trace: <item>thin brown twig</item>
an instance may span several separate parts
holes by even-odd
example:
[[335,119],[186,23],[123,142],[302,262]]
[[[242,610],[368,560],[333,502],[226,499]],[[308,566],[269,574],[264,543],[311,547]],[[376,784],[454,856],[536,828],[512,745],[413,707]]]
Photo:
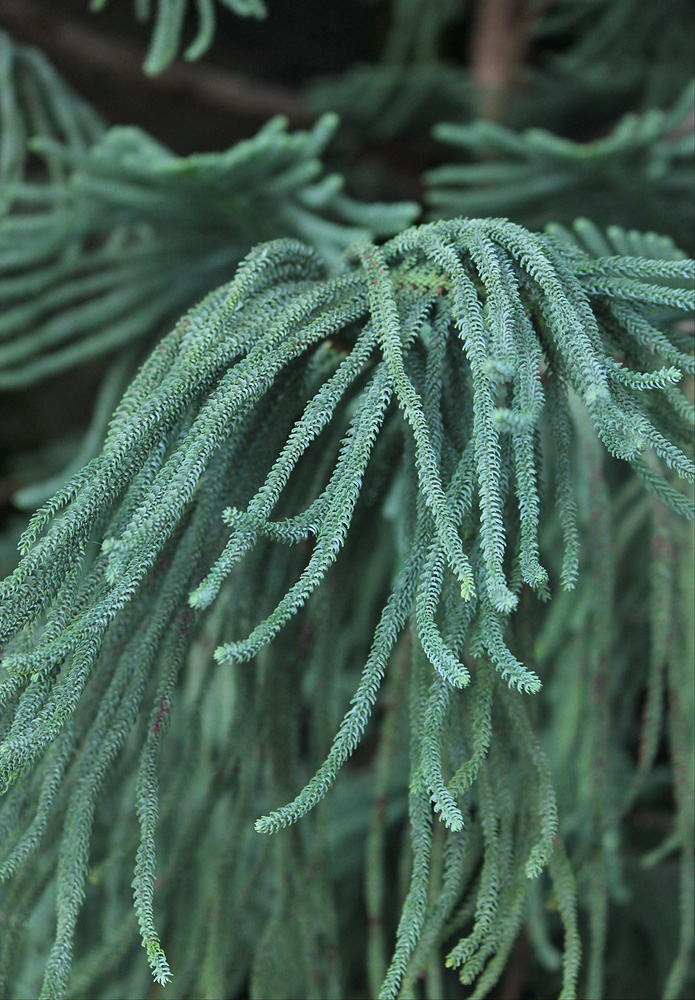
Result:
[[541,16],[546,4],[527,0],[476,0],[471,56],[471,74],[479,92],[479,112],[483,117],[496,121],[503,121],[510,97],[517,84],[521,68],[527,57],[535,24]]

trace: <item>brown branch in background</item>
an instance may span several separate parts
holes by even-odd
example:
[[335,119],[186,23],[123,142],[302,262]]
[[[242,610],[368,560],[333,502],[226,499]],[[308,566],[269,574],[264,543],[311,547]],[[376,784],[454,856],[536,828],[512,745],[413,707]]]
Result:
[[474,15],[473,36],[471,50],[471,75],[478,92],[478,112],[482,117],[499,122],[504,120],[510,98],[518,82],[520,71],[527,57],[535,25],[543,13],[546,4],[532,0],[477,0]]
[[277,84],[198,63],[193,66],[178,62],[156,77],[145,77],[142,68],[146,52],[139,46],[121,38],[106,35],[77,19],[66,16],[53,5],[31,0],[0,0],[0,25],[22,33],[29,42],[36,45],[52,57],[99,71],[140,87],[147,84],[165,97],[186,97],[237,117],[264,121],[276,114],[286,115],[292,127],[305,127],[313,124],[317,117],[292,90]]

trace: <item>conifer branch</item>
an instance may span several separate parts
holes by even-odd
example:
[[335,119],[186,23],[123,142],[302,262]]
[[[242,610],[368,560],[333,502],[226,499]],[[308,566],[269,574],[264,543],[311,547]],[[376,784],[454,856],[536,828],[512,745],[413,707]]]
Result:
[[[527,883],[549,865],[566,931],[565,996],[573,995],[578,959],[572,880],[564,862],[556,860],[557,805],[548,765],[532,730],[524,700],[540,688],[543,671],[526,662],[515,638],[519,597],[529,590],[556,606],[556,576],[544,568],[539,484],[552,477],[566,549],[559,581],[568,588],[576,581],[581,519],[589,502],[591,532],[602,536],[591,572],[599,594],[589,672],[604,679],[613,567],[605,485],[599,471],[605,455],[649,469],[649,485],[681,513],[692,507],[674,482],[693,479],[693,466],[680,443],[691,434],[687,407],[674,405],[682,346],[673,323],[692,303],[693,262],[681,259],[593,258],[565,236],[539,236],[501,219],[456,220],[406,230],[380,248],[359,241],[333,277],[315,252],[292,239],[261,244],[244,259],[232,281],[211,292],[179,321],[140,368],[112,417],[102,451],[32,518],[22,540],[23,560],[0,588],[2,738],[0,773],[10,807],[3,875],[32,880],[26,863],[51,827],[56,833],[57,934],[44,978],[44,996],[66,994],[76,925],[88,873],[91,833],[101,790],[121,757],[137,770],[134,893],[138,924],[154,977],[164,983],[170,973],[155,921],[155,834],[159,815],[158,764],[180,699],[177,693],[205,624],[203,608],[226,613],[224,627],[215,626],[216,669],[233,679],[235,751],[246,822],[259,772],[259,737],[268,743],[271,763],[258,832],[278,832],[315,809],[361,741],[401,635],[411,629],[410,793],[413,863],[411,882],[381,996],[393,996],[424,958],[420,940],[436,945],[462,874],[459,840],[472,807],[482,828],[482,868],[473,889],[472,925],[448,958],[464,980],[486,990],[499,977],[520,926]],[[335,735],[312,777],[286,753],[283,732],[293,733],[304,680],[294,651],[332,580],[334,614],[347,621],[350,591],[338,584],[345,554],[361,552],[367,581],[385,546],[394,572],[369,616],[371,639],[349,708],[335,695]],[[342,690],[349,649],[327,656],[325,647],[309,659],[308,676]],[[437,814],[451,839],[451,867],[442,884],[430,884],[430,857]],[[597,713],[586,735],[591,756],[600,759],[606,712],[605,680],[593,687]],[[592,970],[600,978],[603,896],[593,906]],[[268,931],[274,941],[300,883],[288,882]],[[590,496],[578,502],[572,467],[577,460],[592,468]],[[598,803],[607,795],[599,766],[588,817],[599,837]],[[291,872],[286,846],[278,847],[278,865]],[[383,538],[370,552],[359,549],[375,532]],[[288,693],[278,702],[271,693],[282,677]],[[30,782],[40,791],[35,805],[24,798]],[[389,528],[387,509],[397,509],[398,533]],[[306,915],[307,941],[319,933]],[[510,782],[513,759],[522,778]],[[509,722],[499,729],[500,706]]]

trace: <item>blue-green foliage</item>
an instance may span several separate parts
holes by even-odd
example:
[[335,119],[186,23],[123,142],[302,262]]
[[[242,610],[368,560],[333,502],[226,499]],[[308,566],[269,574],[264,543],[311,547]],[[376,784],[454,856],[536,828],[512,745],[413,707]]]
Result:
[[[657,4],[645,4],[640,0],[556,0],[551,4],[534,4],[498,17],[492,44],[496,68],[508,71],[514,79],[497,82],[510,92],[501,95],[506,125],[517,132],[533,126],[564,136],[585,131],[587,123],[601,131],[622,114],[653,109],[669,110],[681,95],[685,82],[692,76],[695,47],[690,0],[672,0]],[[481,113],[481,90],[496,83],[479,79],[468,49],[476,35],[480,7],[457,0],[391,0],[391,17],[380,49],[371,61],[358,63],[337,74],[314,78],[307,86],[308,100],[319,111],[336,111],[352,133],[381,140],[399,135],[421,136],[439,122],[473,123]],[[513,39],[521,42],[521,52],[505,48]],[[531,57],[524,59],[524,44],[529,46]],[[554,215],[550,204],[544,222]]]
[[[252,996],[343,996],[340,957],[350,931],[337,915],[336,892],[348,893],[362,862],[349,851],[351,824],[369,823],[366,867],[369,989],[383,997],[407,996],[422,975],[441,993],[441,954],[480,997],[497,982],[523,924],[546,966],[561,968],[560,996],[575,997],[580,959],[576,896],[590,913],[588,988],[602,988],[608,901],[621,888],[616,851],[622,817],[653,772],[666,690],[679,691],[688,651],[682,601],[668,602],[669,589],[688,587],[679,515],[692,516],[692,504],[677,480],[694,481],[692,406],[678,385],[695,364],[682,318],[693,306],[693,262],[645,237],[639,257],[613,254],[609,237],[584,228],[584,239],[603,239],[611,252],[597,259],[566,229],[540,236],[502,219],[454,220],[406,230],[380,248],[360,240],[332,277],[316,253],[292,239],[264,243],[248,254],[231,282],[211,292],[182,318],[142,365],[113,415],[102,451],[33,517],[22,539],[22,563],[0,587],[2,843],[1,877],[8,881],[0,972],[7,993],[16,968],[45,967],[42,997],[89,995],[107,977],[138,996],[147,988],[132,946],[142,939],[152,973],[175,996],[236,994],[250,969]],[[665,849],[681,850],[683,931],[667,986],[677,996],[688,976],[691,958],[693,824],[686,762],[693,743],[687,706],[667,713],[677,757],[678,826]],[[653,522],[652,660],[633,661],[615,631],[616,578]],[[607,738],[625,674],[650,685],[643,754],[625,797],[626,760],[613,760]],[[393,946],[387,932],[397,889],[385,844],[406,797],[410,824],[400,879],[404,900]],[[535,696],[544,684],[560,706],[543,747],[536,725]],[[81,950],[80,908],[106,923],[101,947]],[[346,762],[363,746],[375,758],[368,784]],[[550,895],[565,933],[560,956],[544,903]],[[35,933],[22,941],[18,932],[32,911]],[[622,493],[619,471],[636,470]],[[167,835],[158,858],[156,830]]]
[[310,103],[318,110],[335,109],[344,123],[381,140],[392,137],[419,124],[432,124],[432,115],[466,113],[473,99],[471,86],[460,70],[443,63],[438,57],[447,29],[460,18],[467,5],[463,0],[393,0],[390,20],[379,62],[356,64],[339,75],[317,78],[309,84],[307,95]]
[[156,334],[198,298],[232,275],[235,267],[254,244],[273,237],[293,235],[319,246],[327,260],[332,263],[351,241],[393,234],[414,219],[418,207],[410,203],[387,205],[358,203],[343,192],[341,177],[325,174],[320,157],[336,127],[335,116],[324,116],[310,132],[287,133],[283,118],[272,119],[254,138],[238,143],[225,153],[178,157],[137,128],[112,128],[85,153],[42,142],[37,148],[64,161],[70,170],[66,184],[34,186],[31,204],[0,220],[0,389],[22,387],[70,366]]
[[571,79],[583,82],[587,93],[602,94],[607,100],[614,100],[617,94],[646,107],[664,107],[676,99],[682,86],[683,75],[692,72],[695,39],[689,25],[692,21],[692,8],[688,0],[668,0],[663,4],[645,4],[638,0],[558,0],[545,9],[536,26],[535,39],[548,47],[544,61],[559,85]]
[[232,275],[235,267],[256,242],[280,236],[296,236],[319,248],[326,261],[334,264],[350,241],[390,236],[414,220],[420,209],[414,203],[368,204],[346,195],[340,175],[326,173],[321,159],[338,123],[334,115],[325,115],[310,131],[288,134],[283,118],[272,120],[253,137],[222,153],[179,158],[139,129],[106,128],[90,106],[78,99],[41,54],[0,34],[3,99],[0,103],[0,203],[7,212],[0,220],[0,390],[17,390],[115,350],[116,355],[103,380],[89,430],[65,470],[18,492],[15,502],[31,511],[99,450],[110,414],[151,344],[196,300]]
[[[31,141],[38,138],[60,141],[74,157],[85,151],[104,132],[104,126],[96,112],[76,95],[43,55],[34,48],[18,45],[5,32],[0,31],[0,186],[0,216],[8,211],[14,201],[23,200],[32,205],[34,195],[42,188],[36,185],[36,174],[40,161],[35,162],[30,176],[28,168]],[[42,181],[47,176],[56,186],[65,179],[64,158],[49,151],[43,159]]]
[[[71,477],[25,489],[16,500],[31,508],[58,490],[24,532],[20,566],[0,587],[0,996],[140,996],[201,997],[485,996],[524,963],[528,995],[596,998],[629,981],[635,953],[664,1000],[690,995],[693,974],[695,837],[693,510],[693,262],[693,172],[691,0],[570,0],[515,6],[515,50],[498,70],[499,101],[486,102],[480,62],[456,57],[456,45],[478,35],[480,6],[456,0],[396,0],[350,11],[366,25],[365,62],[308,88],[316,107],[342,114],[350,139],[336,143],[340,170],[378,198],[441,159],[426,181],[432,217],[457,217],[410,230],[417,206],[355,203],[322,166],[335,115],[293,136],[280,119],[226,152],[179,158],[139,129],[106,129],[38,53],[0,38],[0,387],[17,389],[117,348]],[[135,14],[154,23],[147,71],[205,52],[215,31],[216,0],[135,0]],[[466,148],[476,161],[451,165],[425,135],[440,120],[438,135]],[[239,15],[263,16],[260,1],[220,0]],[[668,802],[669,829],[655,831],[659,802]],[[486,107],[501,120],[475,121]]]
[[[145,73],[154,74],[162,72],[177,56],[180,50],[186,15],[190,6],[194,7],[198,22],[197,30],[193,38],[184,50],[183,57],[189,60],[196,60],[206,52],[212,43],[216,27],[216,0],[196,0],[189,6],[189,0],[156,0],[156,14],[150,45],[144,65]],[[261,19],[267,16],[267,9],[264,0],[217,0],[224,7],[238,15]],[[152,15],[153,0],[134,0],[135,14],[140,21],[148,21]],[[93,11],[101,11],[107,4],[109,0],[91,0],[90,6]]]
[[499,211],[532,228],[543,228],[551,213],[554,222],[569,224],[579,215],[602,220],[605,225],[631,226],[670,234],[684,248],[692,248],[695,223],[695,135],[693,131],[695,84],[691,83],[668,112],[654,107],[641,114],[625,114],[607,137],[587,142],[572,141],[539,128],[518,132],[501,124],[480,120],[467,125],[441,124],[434,128],[435,137],[471,155],[474,162],[443,165],[432,170],[424,177],[427,188],[425,199],[434,218],[486,214]]

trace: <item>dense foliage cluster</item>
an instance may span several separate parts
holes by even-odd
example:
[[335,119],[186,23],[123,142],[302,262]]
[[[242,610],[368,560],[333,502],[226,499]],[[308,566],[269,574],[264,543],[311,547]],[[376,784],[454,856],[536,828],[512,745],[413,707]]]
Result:
[[[500,980],[519,997],[692,997],[695,906],[695,662],[693,319],[693,28],[686,5],[597,0],[508,7],[495,21],[485,0],[399,0],[356,8],[383,46],[340,74],[304,81],[305,100],[324,113],[303,132],[277,117],[225,151],[178,155],[139,127],[109,127],[35,48],[0,33],[0,391],[40,394],[53,377],[99,361],[104,375],[83,440],[12,459],[0,471],[16,487],[0,561],[0,996],[27,997],[453,998],[494,996]],[[144,69],[156,75],[178,56],[195,60],[255,17],[272,33],[273,0],[161,0],[133,5],[153,29]],[[392,201],[393,142],[417,158],[429,130],[436,140],[414,198]],[[7,554],[20,528],[19,559]],[[576,102],[589,109],[580,129]]]

